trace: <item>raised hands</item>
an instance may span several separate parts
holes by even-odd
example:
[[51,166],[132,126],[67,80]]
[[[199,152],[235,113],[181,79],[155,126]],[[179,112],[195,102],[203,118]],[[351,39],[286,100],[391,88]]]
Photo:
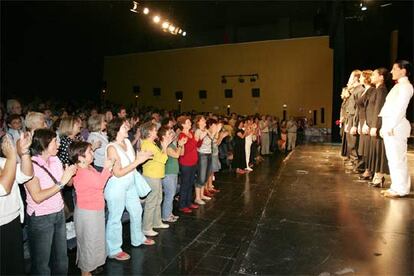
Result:
[[92,150],[94,151],[99,148],[101,147],[102,143],[101,141],[97,140],[95,141],[93,141],[92,146]]
[[148,151],[137,151],[135,161],[136,161],[138,165],[145,162],[146,161],[153,158],[153,153]]
[[3,139],[1,147],[3,154],[6,158],[7,159],[15,159],[17,158],[17,154],[10,137],[7,135],[3,137]]
[[182,147],[183,146],[187,143],[188,139],[187,137],[184,137],[179,140],[178,141],[178,145]]
[[21,156],[25,154],[29,154],[30,153],[29,149],[32,142],[32,136],[30,132],[25,132],[27,133],[22,133],[20,136],[19,142],[17,147],[17,151],[20,157]]
[[169,131],[164,135],[164,136],[161,142],[161,146],[163,150],[166,150],[171,143],[174,139],[175,134],[173,133],[175,132]]
[[61,183],[66,185],[76,173],[77,169],[76,165],[65,165],[65,168],[61,179]]

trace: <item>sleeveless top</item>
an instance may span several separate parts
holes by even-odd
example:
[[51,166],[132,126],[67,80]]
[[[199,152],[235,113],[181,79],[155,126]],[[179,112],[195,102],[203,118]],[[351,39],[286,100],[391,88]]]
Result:
[[[129,139],[124,139],[127,149],[127,151],[124,151],[119,145],[114,142],[109,143],[106,147],[105,152],[105,160],[107,157],[107,150],[109,146],[113,146],[116,150],[120,160],[122,168],[126,167],[127,166],[132,163],[135,159],[135,153],[132,145]],[[117,177],[113,175],[110,179],[125,179],[129,178],[134,177],[134,170],[133,170],[127,174],[126,175],[121,177]]]

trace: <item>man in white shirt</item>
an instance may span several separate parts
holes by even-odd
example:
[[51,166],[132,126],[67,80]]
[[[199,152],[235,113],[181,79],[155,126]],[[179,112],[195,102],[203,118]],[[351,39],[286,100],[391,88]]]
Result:
[[413,87],[408,78],[411,73],[412,65],[406,61],[397,61],[393,66],[391,73],[393,78],[397,82],[388,94],[384,105],[378,117],[382,117],[382,125],[380,133],[384,140],[385,147],[390,173],[392,183],[390,189],[381,192],[385,197],[396,198],[405,196],[410,193],[410,186],[411,182],[408,170],[407,157],[407,139],[410,135],[411,128],[410,123],[406,118],[406,111],[411,98],[413,95]]

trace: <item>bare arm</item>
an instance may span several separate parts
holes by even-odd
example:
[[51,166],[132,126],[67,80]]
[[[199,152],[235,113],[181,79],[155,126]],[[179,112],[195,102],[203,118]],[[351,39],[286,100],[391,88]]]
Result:
[[61,191],[58,185],[54,185],[54,186],[47,189],[42,190],[40,186],[39,180],[36,176],[34,178],[26,183],[25,184],[26,187],[29,192],[30,196],[31,196],[35,203],[39,204],[45,200],[46,200]]
[[6,195],[10,193],[16,176],[17,156],[16,152],[9,137],[7,136],[6,136],[3,141],[2,145],[1,145],[4,156],[5,154],[6,160],[5,165],[2,171],[1,170],[0,181],[0,185],[3,186]]
[[127,166],[126,167],[122,167],[119,156],[116,150],[113,146],[109,146],[107,150],[107,159],[111,159],[115,161],[113,168],[113,175],[117,177],[121,177],[124,176],[134,170],[140,163],[138,163],[136,159]]

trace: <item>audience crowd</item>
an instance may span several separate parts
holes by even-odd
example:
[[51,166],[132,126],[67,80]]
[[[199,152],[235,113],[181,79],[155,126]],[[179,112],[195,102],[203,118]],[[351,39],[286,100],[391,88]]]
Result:
[[67,274],[68,268],[66,221],[71,217],[74,221],[77,243],[77,264],[84,276],[103,266],[107,258],[125,261],[131,257],[123,249],[122,220],[125,210],[129,214],[131,246],[150,246],[155,244],[159,229],[166,229],[180,218],[176,212],[186,215],[206,204],[220,191],[214,184],[216,173],[222,169],[233,170],[239,174],[250,173],[267,156],[274,152],[294,149],[298,124],[293,118],[279,123],[278,118],[264,115],[240,116],[234,113],[228,116],[221,116],[210,113],[177,113],[149,108],[128,110],[124,107],[97,108],[80,105],[77,109],[68,107],[62,108],[51,102],[22,105],[17,99],[8,99],[6,109],[0,107],[0,132],[1,136],[0,181],[1,274],[24,274],[22,222],[26,225],[31,262],[31,273],[44,275],[53,274]]

